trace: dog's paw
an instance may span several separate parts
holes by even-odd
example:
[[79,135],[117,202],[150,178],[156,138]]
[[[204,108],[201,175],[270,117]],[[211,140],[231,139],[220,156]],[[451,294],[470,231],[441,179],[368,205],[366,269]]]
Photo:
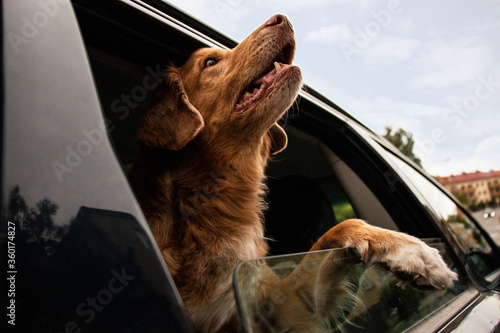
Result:
[[450,270],[439,253],[438,249],[433,248],[416,238],[408,236],[412,241],[402,243],[396,251],[390,251],[377,260],[397,277],[401,280],[398,285],[402,287],[409,285],[413,288],[423,290],[434,289],[443,290],[452,286],[458,278],[457,274]]
[[452,286],[458,275],[450,270],[440,255],[438,250],[430,247],[418,238],[399,232],[372,226],[360,219],[351,219],[338,224],[326,233],[313,245],[312,250],[318,250],[343,247],[350,248],[360,255],[361,260],[367,265],[381,265],[390,271],[400,279],[402,286],[409,285],[417,289],[445,289]]

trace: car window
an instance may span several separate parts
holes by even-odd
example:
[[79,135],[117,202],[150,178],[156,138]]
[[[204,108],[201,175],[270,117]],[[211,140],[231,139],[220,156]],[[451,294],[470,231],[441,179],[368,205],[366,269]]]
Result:
[[[289,140],[288,147],[271,161],[266,172],[268,176],[268,193],[266,197],[269,207],[264,213],[267,237],[273,240],[269,242],[272,255],[296,253],[308,251],[317,239],[332,227],[346,219],[355,218],[365,219],[374,225],[393,230],[400,230],[390,214],[378,198],[355,172],[350,168],[348,164],[316,137],[287,123],[285,127]],[[345,147],[340,142],[337,147]]]
[[[289,147],[271,163],[268,172],[270,176],[269,196],[270,212],[266,212],[266,225],[273,231],[279,227],[288,231],[277,235],[277,240],[290,241],[290,216],[294,216],[293,225],[299,225],[297,233],[306,234],[315,220],[315,214],[298,214],[300,210],[318,209],[319,205],[314,205],[307,200],[319,201],[321,196],[310,194],[298,180],[305,177],[316,185],[316,190],[321,190],[332,209],[334,217],[331,223],[336,224],[348,218],[356,217],[368,220],[371,224],[399,231],[390,211],[384,206],[379,198],[351,167],[349,163],[339,157],[333,149],[348,144],[336,139],[336,145],[331,149],[314,136],[291,126],[286,127],[289,138]],[[466,288],[463,282],[457,283],[454,288],[444,292],[439,291],[419,292],[410,288],[402,289],[397,286],[398,282],[393,275],[382,269],[370,268],[360,278],[358,291],[359,307],[350,311],[346,321],[339,324],[348,332],[356,332],[364,330],[383,332],[398,332],[410,327],[459,294]],[[287,252],[280,252],[272,254],[289,254],[248,261],[241,264],[235,275],[235,291],[242,319],[248,332],[261,332],[271,328],[273,324],[273,311],[277,311],[278,305],[272,302],[286,302],[294,297],[291,290],[272,297],[261,304],[251,297],[252,284],[246,283],[258,279],[260,265],[268,265],[279,278],[285,281],[305,257],[311,266],[303,276],[304,279],[316,278],[319,268],[324,261],[332,260],[345,269],[350,265],[355,269],[363,270],[362,263],[352,263],[344,249],[339,249],[306,254],[296,252],[307,251],[307,247],[289,247]],[[447,248],[439,239],[429,239],[425,241],[432,246],[438,248],[450,267],[454,267]],[[287,187],[286,191],[276,190],[276,183],[281,181],[290,182],[295,181],[295,185]],[[279,216],[273,216],[274,200],[283,201]],[[397,193],[393,193],[393,204],[397,204]],[[318,287],[316,293],[329,292]],[[299,196],[298,200],[290,200],[295,196]],[[286,331],[286,327],[280,327],[280,331]],[[350,154],[356,154],[355,150],[350,150]]]
[[[328,320],[326,325],[327,331],[342,330],[346,332],[400,332],[410,327],[452,299],[465,288],[462,284],[446,291],[430,291],[424,292],[398,286],[398,281],[392,274],[378,268],[371,268],[364,270],[363,264],[346,249],[336,249],[315,252],[264,258],[242,262],[238,267],[234,276],[235,293],[243,327],[248,332],[268,332],[273,331],[286,332],[291,329],[291,323],[294,319],[292,314],[305,303],[309,304],[309,313],[317,318],[333,316],[339,307],[322,305],[321,301],[308,303],[311,298],[308,294],[313,293],[322,299],[338,299],[340,293],[334,293],[319,277],[326,266],[335,267],[332,276],[327,278],[331,281],[340,280],[339,276],[347,271],[364,271],[359,280],[351,279],[350,289],[355,295],[355,302],[343,300],[342,306],[344,311],[342,320]],[[270,293],[258,299],[255,298],[255,282],[261,278],[263,265],[270,268],[279,281]],[[450,263],[446,255],[445,245],[436,240],[428,240],[430,246],[437,248],[446,260]],[[309,324],[309,329],[320,322]],[[287,314],[281,314],[285,308]],[[263,286],[267,283],[262,281]]]
[[462,208],[457,205],[453,200],[434,184],[427,179],[406,162],[391,153],[386,154],[404,174],[409,178],[411,182],[425,198],[425,204],[431,206],[441,219],[443,227],[451,233],[464,252],[472,254],[470,257],[473,261],[478,271],[484,276],[494,271],[498,266],[497,262],[493,258],[492,247],[478,226]]
[[[292,271],[304,255],[298,253],[308,251],[316,240],[329,229],[343,220],[355,217],[367,220],[374,225],[394,230],[405,228],[404,220],[396,217],[394,211],[399,202],[395,195],[384,198],[373,184],[367,185],[366,176],[361,177],[358,173],[359,166],[348,158],[359,153],[343,136],[345,128],[327,128],[325,132],[336,137],[329,146],[319,139],[315,131],[304,126],[302,118],[291,111],[282,123],[289,137],[288,149],[273,158],[267,169],[269,190],[265,199],[269,206],[265,213],[266,236],[269,240],[271,254],[282,256],[263,259],[274,271]],[[95,18],[89,18],[87,12],[82,11],[80,21],[109,133],[123,169],[127,174],[136,152],[134,134],[141,116],[147,108],[147,100],[155,91],[154,85],[161,80],[159,73],[165,64],[183,62],[191,52],[183,43],[182,37],[165,34],[167,42],[147,44],[153,37],[147,38],[138,31],[130,36],[118,30],[105,29],[95,22]],[[360,290],[366,309],[351,319],[357,325],[349,325],[349,330],[356,331],[356,326],[377,328],[381,324],[386,329],[391,326],[406,327],[417,321],[460,292],[462,285],[445,293],[411,293],[407,296],[402,292],[391,275],[381,270],[371,269],[362,277]],[[247,286],[238,283],[239,275],[235,281],[239,302],[253,301],[241,296],[248,292]],[[116,40],[107,35],[112,31],[121,37]],[[257,261],[243,263],[241,267],[252,267]],[[436,240],[436,244],[446,256],[446,249]],[[328,255],[324,254],[318,257],[323,261]],[[384,318],[383,324],[378,323],[379,316]],[[252,312],[242,315],[253,317]],[[250,278],[256,273],[248,271]],[[142,51],[146,44],[148,52]],[[333,250],[325,253],[338,253]],[[366,160],[362,155],[358,159]],[[418,310],[409,305],[418,306]]]
[[[270,253],[275,255],[302,252],[308,251],[316,240],[324,233],[341,221],[350,218],[358,217],[341,184],[331,168],[328,160],[322,152],[320,142],[311,136],[290,126],[286,126],[289,142],[287,149],[281,153],[270,163],[267,171],[268,177],[267,183],[268,191],[266,197],[269,207],[264,213],[266,229],[266,237],[270,238]],[[283,223],[287,224],[287,228],[283,228]],[[309,221],[305,225],[304,221]]]

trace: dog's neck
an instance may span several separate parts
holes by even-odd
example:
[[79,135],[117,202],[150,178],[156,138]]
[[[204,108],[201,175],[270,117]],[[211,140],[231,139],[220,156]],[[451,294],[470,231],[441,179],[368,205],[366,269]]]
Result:
[[[269,147],[263,147],[259,150],[242,148],[239,154],[227,157],[200,149],[193,145],[188,152],[174,152],[142,147],[140,156],[131,173],[131,180],[140,201],[141,206],[155,235],[164,235],[164,241],[156,239],[160,245],[169,243],[173,234],[178,238],[181,234],[203,229],[204,235],[212,234],[215,239],[231,239],[244,237],[245,230],[263,239],[262,212],[265,206],[262,196],[265,188],[263,184],[267,155],[262,153]],[[196,156],[188,161],[186,156]],[[259,251],[259,255],[265,255],[264,251]]]

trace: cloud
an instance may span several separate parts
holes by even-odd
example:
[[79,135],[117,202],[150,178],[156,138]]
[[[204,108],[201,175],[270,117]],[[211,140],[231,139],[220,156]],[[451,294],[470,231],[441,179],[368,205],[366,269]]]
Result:
[[452,41],[446,41],[441,39],[430,41],[425,45],[423,50],[419,55],[414,69],[420,72],[410,81],[409,86],[411,89],[436,88],[442,88],[460,84],[466,84],[476,80],[476,78],[489,72],[494,65],[492,51],[490,46],[482,43],[478,38],[472,37],[463,37]]
[[[349,27],[346,23],[342,23],[316,29],[309,31],[304,38],[304,43],[314,43],[319,44],[323,43],[337,46],[347,62],[358,59],[371,68],[382,65],[392,65],[412,59],[422,44],[418,39],[387,36],[383,34],[384,27],[378,25],[379,29],[377,33],[361,29],[357,27],[353,28]],[[393,20],[391,24],[398,30],[411,29],[412,22],[408,20]],[[373,19],[371,23],[377,23]]]
[[352,30],[344,23],[340,25],[336,24],[328,27],[324,27],[310,31],[305,37],[304,40],[307,43],[321,43],[325,42],[331,44],[337,44],[341,42],[345,42],[352,41],[354,37]]
[[500,154],[497,153],[500,151],[500,136],[494,136],[485,139],[474,145],[460,146],[453,150],[447,149],[441,154],[436,154],[424,162],[424,166],[432,175],[446,176],[454,174],[459,174],[463,172],[472,172],[479,171],[486,172],[492,170],[499,170],[500,160]]
[[472,154],[465,164],[468,171],[473,171],[477,170],[484,171],[488,171],[498,167],[500,164],[500,135],[496,135],[498,136],[489,137],[483,140],[477,145]]
[[435,117],[440,117],[444,113],[446,109],[438,106],[421,103],[400,101],[384,97],[378,97],[374,99],[367,99],[352,102],[348,110],[365,123],[379,133],[383,133],[383,129],[387,126],[391,126],[395,129],[402,128],[415,134],[419,137],[425,137],[425,132],[427,128],[427,124],[432,121]]
[[417,51],[421,46],[422,43],[417,39],[382,36],[372,42],[374,44],[368,47],[361,52],[365,64],[373,66],[384,65],[392,65],[404,62],[412,59]]
[[395,31],[398,35],[402,35],[402,36],[406,35],[412,30],[414,26],[414,22],[408,19],[397,19],[391,27],[394,27],[393,31]]

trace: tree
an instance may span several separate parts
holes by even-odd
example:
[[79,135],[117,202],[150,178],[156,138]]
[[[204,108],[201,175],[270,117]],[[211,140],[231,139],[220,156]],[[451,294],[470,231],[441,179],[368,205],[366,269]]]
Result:
[[415,163],[421,167],[423,166],[420,159],[414,155],[413,150],[415,142],[414,143],[413,134],[410,132],[406,131],[401,128],[393,132],[392,126],[385,127],[386,132],[383,136],[405,155]]
[[19,186],[15,186],[10,192],[8,204],[9,210],[8,220],[16,224],[16,230],[18,234],[18,238],[22,238],[21,235],[25,236],[27,242],[37,242],[44,246],[50,243],[59,242],[62,238],[64,234],[67,226],[59,226],[54,224],[53,217],[57,214],[58,206],[55,202],[47,198],[43,198],[36,203],[36,207],[29,207],[20,192]]
[[462,192],[452,192],[452,193],[455,197],[458,200],[465,206],[469,206],[469,202],[467,194]]

